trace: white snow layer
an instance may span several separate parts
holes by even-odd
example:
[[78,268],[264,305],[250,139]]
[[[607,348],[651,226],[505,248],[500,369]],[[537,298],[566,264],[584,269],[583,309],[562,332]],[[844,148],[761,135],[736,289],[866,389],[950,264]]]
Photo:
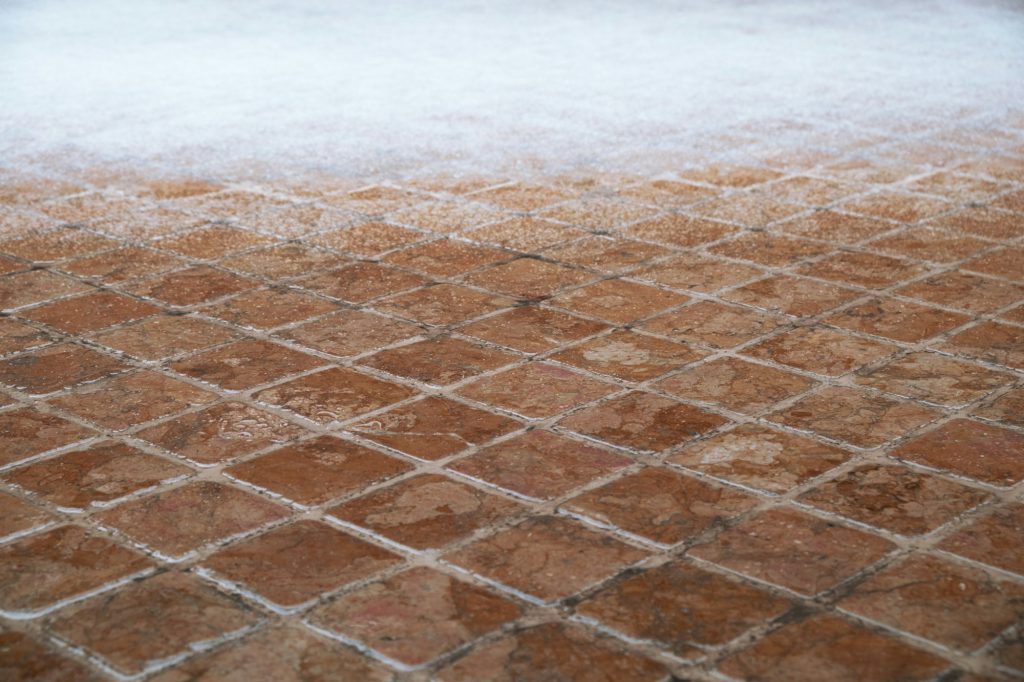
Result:
[[0,0],[0,166],[39,158],[205,165],[210,168],[256,164],[363,172],[418,164],[486,168],[527,158],[547,166],[600,165],[655,152],[697,148],[730,131],[783,121],[842,127],[847,122],[934,122],[963,109],[995,117],[1019,109],[1024,97],[1024,0],[807,0],[803,1],[523,0],[480,2],[425,0]]

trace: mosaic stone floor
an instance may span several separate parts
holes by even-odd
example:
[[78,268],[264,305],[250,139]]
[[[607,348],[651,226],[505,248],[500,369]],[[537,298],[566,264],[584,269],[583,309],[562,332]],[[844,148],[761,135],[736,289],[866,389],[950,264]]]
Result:
[[842,147],[680,168],[671,174],[587,173],[237,182],[112,171],[0,175],[0,640],[0,678],[7,680],[591,680],[970,681],[1024,678],[1024,272],[1024,119],[982,129],[938,126],[923,132],[862,131]]

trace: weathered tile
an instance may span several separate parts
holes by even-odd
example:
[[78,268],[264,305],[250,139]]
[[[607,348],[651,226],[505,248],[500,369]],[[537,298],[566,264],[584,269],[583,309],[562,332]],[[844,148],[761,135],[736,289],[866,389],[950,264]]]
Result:
[[975,409],[972,414],[986,419],[993,420],[1016,426],[1024,426],[1024,388],[1012,390],[1001,395],[995,400]]
[[625,203],[609,198],[595,196],[567,203],[545,210],[541,215],[546,218],[572,224],[593,230],[609,230],[656,215],[657,210]]
[[69,334],[81,334],[106,328],[115,325],[149,316],[161,311],[156,306],[119,294],[108,291],[101,291],[43,305],[21,313],[22,317],[41,323]]
[[464,202],[440,201],[428,201],[393,213],[388,217],[391,221],[443,233],[456,232],[507,217],[507,213],[494,207],[479,201],[473,196],[474,201]]
[[33,681],[58,682],[94,682],[100,679],[98,675],[89,669],[81,662],[56,651],[53,647],[45,645],[18,631],[2,629],[0,633],[0,678],[12,682],[29,682]]
[[1015,280],[1019,282],[1024,280],[1024,247],[1008,247],[979,257],[960,265],[963,269],[981,273]]
[[743,353],[749,356],[771,361],[827,376],[840,376],[887,357],[899,349],[894,345],[844,334],[825,327],[803,327],[782,333],[745,349]]
[[0,539],[5,539],[45,525],[53,521],[54,517],[49,513],[25,501],[7,493],[0,493]]
[[893,224],[868,217],[837,212],[830,210],[820,210],[807,214],[800,215],[776,225],[773,229],[787,235],[820,240],[845,245],[852,245],[895,228]]
[[105,283],[113,283],[126,281],[161,272],[179,266],[184,262],[172,256],[149,249],[130,246],[74,260],[59,266],[61,270],[78,276],[98,280]]
[[644,242],[603,236],[592,236],[567,244],[549,248],[544,251],[544,256],[567,264],[594,269],[608,273],[617,273],[632,269],[647,261],[671,253],[668,249]]
[[653,287],[618,279],[611,279],[592,284],[555,297],[551,303],[577,313],[594,317],[616,324],[625,324],[654,315],[666,309],[686,302],[688,297]]
[[383,260],[387,263],[441,277],[454,277],[478,268],[512,258],[513,254],[500,250],[449,239],[442,239],[420,244],[388,254]]
[[846,309],[825,319],[824,323],[865,333],[911,343],[918,342],[954,328],[970,320],[969,316],[895,299],[873,299]]
[[367,312],[356,310],[342,310],[278,333],[278,336],[319,351],[342,357],[352,356],[392,344],[399,341],[419,335],[422,330],[419,326],[395,320]]
[[[773,267],[788,266],[805,259],[827,253],[832,247],[811,241],[759,232],[750,232],[710,248],[711,253],[753,262],[762,265]],[[800,210],[790,206],[787,214],[792,214]]]
[[190,306],[221,298],[255,287],[259,284],[253,280],[206,266],[193,266],[183,270],[179,270],[133,284],[128,290],[137,295],[177,307]]
[[250,248],[272,244],[274,240],[250,231],[222,225],[212,225],[180,235],[173,236],[159,240],[156,244],[159,248],[168,250],[192,258],[203,260],[211,260],[242,251]]
[[548,205],[572,198],[573,194],[568,191],[548,186],[534,185],[522,183],[504,185],[471,194],[472,199],[496,205],[513,210],[524,212],[533,211]]
[[1012,375],[987,369],[975,364],[958,361],[937,354],[921,352],[910,354],[855,378],[857,383],[899,395],[953,407],[963,406],[1014,380]]
[[484,293],[459,285],[441,283],[389,298],[375,304],[375,309],[419,322],[435,325],[447,325],[456,324],[512,305],[514,301],[506,297]]
[[125,364],[106,355],[71,343],[60,343],[0,362],[0,383],[32,395],[43,395],[111,376],[127,369]]
[[631,274],[637,278],[652,281],[672,288],[684,290],[693,290],[709,293],[728,286],[739,284],[763,275],[764,271],[758,268],[721,259],[707,257],[699,254],[687,253]]
[[782,173],[771,169],[739,165],[713,165],[684,170],[678,173],[679,177],[691,181],[725,187],[738,188],[748,187],[766,182],[781,177]]
[[307,371],[325,363],[319,358],[287,348],[281,345],[253,339],[246,339],[224,346],[203,352],[171,364],[171,369],[199,380],[233,391],[244,390],[282,378],[288,375]]
[[258,401],[284,408],[310,420],[322,424],[346,420],[408,398],[415,394],[411,389],[378,379],[347,368],[334,367],[324,371],[298,378],[260,392],[255,396]]
[[1018,432],[963,418],[952,420],[935,429],[908,441],[893,451],[892,455],[901,459],[948,471],[997,486],[1010,486],[1024,479],[1024,436]]
[[861,293],[831,284],[809,279],[785,276],[766,278],[726,292],[722,297],[728,300],[752,306],[772,312],[779,312],[799,317],[816,315],[858,297]]
[[460,329],[460,333],[468,335],[528,353],[539,353],[599,332],[607,328],[605,324],[580,318],[558,311],[532,306],[522,306],[474,322]]
[[40,263],[52,262],[86,255],[117,246],[120,242],[86,230],[66,228],[60,228],[55,230],[7,240],[0,242],[0,251],[23,259]]
[[706,353],[681,344],[628,331],[617,331],[554,354],[552,359],[590,371],[608,375],[629,381],[640,382],[654,378],[680,366],[702,358]]
[[204,308],[202,313],[248,329],[266,330],[318,316],[337,310],[336,304],[291,289],[271,287],[249,291],[227,300]]
[[10,318],[2,317],[0,321],[0,355],[27,350],[45,345],[51,340],[47,334],[31,326]]
[[905,223],[912,223],[950,211],[956,205],[941,199],[920,195],[892,191],[885,189],[868,195],[843,202],[840,206],[843,210]]
[[1017,238],[1024,234],[1021,229],[1019,218],[1010,213],[985,206],[970,206],[962,211],[941,217],[928,222],[950,229],[994,239],[1008,240]]
[[699,185],[667,179],[656,179],[618,191],[619,195],[635,201],[663,208],[677,208],[690,205],[715,195],[716,191]]
[[940,549],[1018,574],[1024,575],[1024,505],[1017,503],[1009,503],[979,518],[952,534],[939,545]]
[[40,412],[31,408],[21,408],[0,413],[0,466],[7,466],[71,444],[95,435],[93,431],[56,416]]
[[523,252],[531,252],[585,236],[587,232],[557,223],[530,217],[518,217],[485,226],[463,233],[464,237],[477,242],[488,243]]
[[1024,328],[992,321],[985,321],[957,334],[938,347],[951,352],[962,353],[986,361],[1019,369],[1024,367]]
[[348,259],[332,253],[315,249],[303,244],[290,243],[236,256],[219,262],[222,267],[248,274],[274,279],[294,277],[347,264]]
[[552,416],[572,407],[600,398],[616,390],[614,386],[550,364],[530,363],[483,378],[459,389],[460,394],[474,400],[489,403],[529,418],[540,418]]
[[757,413],[780,401],[807,390],[816,384],[813,380],[777,369],[728,357],[724,357],[685,370],[657,383],[657,388],[684,399],[713,403],[744,413]]
[[986,278],[971,274],[951,271],[934,276],[898,289],[897,293],[914,298],[975,313],[986,313],[1024,299],[1024,286],[1017,284]]
[[294,283],[308,290],[333,298],[352,303],[362,303],[383,296],[396,293],[428,283],[428,279],[415,274],[369,262],[360,262],[355,264],[297,280]]
[[360,257],[370,257],[381,254],[399,247],[408,245],[426,238],[429,234],[381,222],[367,222],[319,234],[308,239],[312,244],[327,247]]
[[901,281],[908,280],[923,274],[926,270],[924,266],[891,257],[860,252],[840,252],[799,268],[797,272],[808,276],[860,286],[871,289],[878,289],[891,286]]
[[701,344],[717,348],[730,348],[767,333],[781,324],[783,320],[772,315],[710,301],[702,301],[644,322],[640,327],[644,330],[669,337],[675,340]]
[[223,327],[196,318],[177,316],[154,316],[132,325],[101,333],[92,337],[93,341],[141,360],[153,362],[192,352],[233,340],[237,337],[236,333]]
[[487,289],[519,298],[534,299],[548,297],[569,286],[583,284],[594,277],[583,271],[549,263],[531,258],[522,258],[467,275],[465,281]]

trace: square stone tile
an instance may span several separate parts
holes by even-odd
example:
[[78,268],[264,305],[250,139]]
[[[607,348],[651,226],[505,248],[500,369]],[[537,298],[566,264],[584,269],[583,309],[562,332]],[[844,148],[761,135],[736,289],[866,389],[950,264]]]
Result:
[[81,334],[101,329],[158,313],[160,309],[150,304],[125,296],[108,291],[107,290],[54,302],[20,313],[22,317],[41,323],[69,334]]
[[77,526],[63,526],[25,537],[0,547],[0,611],[9,617],[23,618],[35,616],[61,602],[99,589],[104,586],[138,574],[152,567],[152,562],[142,554],[115,543],[105,537],[89,533]]
[[596,196],[551,207],[540,214],[546,218],[575,225],[592,230],[611,230],[658,214],[657,210],[626,203],[609,198]]
[[924,226],[919,226],[889,236],[885,236],[867,243],[864,248],[898,256],[937,263],[952,263],[969,257],[989,247],[990,243],[955,232],[951,232],[940,228]]
[[724,165],[720,166],[703,166],[682,171],[677,174],[680,178],[694,182],[736,189],[750,187],[781,177],[782,173],[771,169],[737,165]]
[[595,400],[615,391],[617,387],[553,365],[539,362],[528,364],[480,379],[458,390],[459,394],[471,399],[491,404],[528,418],[541,418],[553,416],[572,407]]
[[0,540],[5,540],[51,523],[55,519],[51,514],[13,495],[5,493],[0,493]]
[[752,357],[768,360],[825,376],[840,376],[882,359],[899,350],[895,345],[841,333],[825,327],[802,327],[781,334],[744,349],[743,353]]
[[477,201],[472,201],[464,202],[442,201],[427,201],[412,207],[396,211],[389,216],[390,221],[442,233],[456,232],[505,218],[509,214],[493,206]]
[[464,237],[477,242],[493,244],[522,252],[531,252],[585,236],[587,232],[557,223],[530,217],[520,217],[490,224],[464,233]]
[[519,504],[441,475],[429,473],[407,479],[331,508],[327,513],[343,522],[362,528],[405,546],[420,550],[442,547],[470,535],[479,529],[518,513],[523,509]]
[[309,617],[314,626],[341,634],[404,666],[418,666],[426,664],[449,651],[497,629],[520,615],[521,609],[514,603],[492,592],[426,567],[418,567],[348,593],[318,609]]
[[348,263],[350,259],[325,251],[312,248],[304,244],[290,243],[243,254],[220,261],[220,266],[243,273],[273,279],[280,279],[300,276],[321,270],[339,267]]
[[975,409],[972,414],[976,416],[1016,426],[1024,426],[1024,388],[1012,390],[1003,394],[995,400]]
[[137,675],[159,661],[200,648],[202,644],[240,633],[256,625],[261,619],[237,600],[226,597],[189,574],[170,572],[160,574],[125,587],[111,594],[76,605],[61,612],[51,625],[52,630],[63,639],[100,657],[123,675]]
[[999,507],[974,521],[952,534],[939,545],[940,549],[1018,574],[1024,575],[1024,504],[1012,503]]
[[89,349],[69,343],[60,343],[0,362],[0,383],[31,395],[44,395],[82,384],[89,383],[125,371],[128,367],[118,360]]
[[723,522],[752,508],[759,500],[749,495],[716,485],[663,468],[649,467],[581,494],[562,504],[562,509],[591,518],[602,524],[610,525],[650,541],[664,545],[672,545],[696,536],[711,528],[720,526]]
[[59,417],[29,408],[21,408],[0,413],[0,467],[4,467],[74,443],[96,435],[91,429],[78,425]]
[[813,679],[822,682],[857,682],[863,680],[882,682],[924,682],[932,679],[950,665],[947,661],[897,640],[830,615],[817,615],[796,624],[789,624],[719,663],[719,671],[737,679],[755,679],[767,682],[788,682],[799,679]]
[[45,333],[31,326],[10,318],[2,317],[0,321],[0,356],[15,352],[27,350],[45,345],[51,341],[50,337]]
[[896,293],[926,301],[975,313],[986,313],[1024,299],[1024,286],[961,272],[946,272],[898,289]]
[[758,229],[806,210],[800,206],[777,200],[770,192],[753,191],[751,192],[735,193],[725,196],[715,198],[692,207],[690,211],[712,219],[726,221],[752,228]]
[[870,525],[903,535],[919,535],[930,532],[990,498],[989,494],[941,478],[899,466],[869,464],[860,466],[834,479],[822,483],[799,497],[799,501]]
[[963,269],[1004,278],[1015,280],[1019,282],[1024,281],[1024,247],[1008,247],[977,258],[960,265]]
[[504,251],[451,239],[441,239],[430,242],[416,245],[389,254],[382,259],[390,264],[441,277],[454,277],[484,266],[510,259],[515,255]]
[[156,246],[197,260],[212,260],[255,247],[272,244],[275,240],[249,231],[222,225],[212,225],[180,235],[176,235],[157,241]]
[[537,299],[549,297],[566,287],[582,284],[594,278],[592,275],[583,271],[530,258],[521,258],[467,275],[464,279],[468,282],[489,290],[524,299]]
[[361,303],[377,298],[423,285],[431,281],[421,276],[375,263],[360,262],[355,264],[297,280],[295,284],[322,295],[352,303]]
[[892,455],[901,459],[944,470],[997,486],[1010,486],[1024,479],[1024,436],[1018,432],[971,420],[960,418],[946,423],[905,443],[893,451]]
[[1024,328],[993,321],[985,321],[957,334],[938,347],[949,352],[960,353],[986,361],[1018,369],[1024,368]]
[[52,262],[81,256],[116,247],[120,242],[86,230],[71,228],[59,228],[49,231],[12,239],[7,239],[0,243],[0,251],[27,260],[42,263]]
[[851,184],[841,183],[826,179],[801,175],[788,178],[771,184],[764,188],[763,192],[767,195],[782,201],[813,206],[824,206],[832,203],[844,197],[863,191],[863,187],[857,184]]
[[1000,192],[1010,185],[974,177],[942,171],[917,179],[905,186],[912,191],[926,193],[957,200],[961,203],[980,201]]
[[197,318],[173,315],[150,317],[136,324],[100,333],[91,337],[93,341],[146,362],[155,362],[235,340],[238,334],[226,328]]
[[702,570],[679,561],[674,561],[629,578],[587,599],[577,608],[577,612],[635,640],[656,642],[681,657],[688,658],[700,653],[699,646],[722,646],[754,627],[780,615],[790,607],[791,602],[735,580]]
[[924,266],[888,256],[858,252],[841,252],[802,266],[796,272],[804,275],[864,287],[870,289],[879,289],[888,287],[923,274],[927,270]]
[[434,325],[450,325],[459,323],[512,305],[514,301],[506,297],[484,293],[459,285],[443,283],[434,286],[430,286],[395,296],[375,304],[375,309],[418,322]]
[[256,281],[224,271],[200,265],[173,272],[132,284],[128,289],[131,293],[177,307],[191,306],[222,298],[258,286]]
[[343,421],[406,399],[413,395],[414,391],[403,386],[383,381],[347,368],[334,367],[324,371],[302,377],[259,392],[255,397],[258,401],[286,409],[310,420],[322,424]]
[[879,537],[822,520],[793,510],[780,508],[767,511],[720,534],[709,543],[696,546],[689,551],[691,555],[763,581],[776,584],[801,594],[813,595],[833,587],[879,559],[895,548],[893,544]]
[[782,323],[782,319],[770,314],[756,312],[748,309],[724,305],[711,301],[702,301],[644,322],[640,327],[644,330],[669,337],[675,340],[705,345],[715,348],[730,348],[770,332]]
[[360,257],[371,257],[423,240],[429,234],[377,221],[355,225],[319,234],[308,239],[309,243],[334,249]]
[[421,334],[422,330],[419,326],[387,318],[373,313],[356,310],[341,310],[331,314],[278,333],[280,337],[319,351],[342,357],[350,357],[383,347]]
[[322,436],[280,448],[227,468],[224,473],[230,478],[241,481],[306,507],[322,504],[332,499],[411,470],[411,465],[352,442],[329,436]]
[[632,392],[585,409],[560,421],[559,426],[608,443],[640,450],[657,452],[699,436],[705,432],[728,423],[726,418],[647,392]]
[[786,276],[777,276],[757,281],[727,292],[722,296],[728,300],[777,313],[783,313],[797,317],[803,317],[816,315],[860,296],[860,292],[831,284],[809,279]]
[[480,444],[521,427],[520,423],[512,419],[474,408],[446,398],[431,396],[422,400],[398,407],[347,427],[349,431],[415,458],[431,461],[441,459],[457,453],[471,446]]
[[919,555],[890,566],[859,584],[851,594],[839,602],[840,608],[930,640],[959,651],[974,651],[1024,616],[1024,585],[998,578],[984,570],[953,563],[933,556]]
[[634,268],[654,258],[671,253],[668,249],[644,242],[603,236],[591,236],[565,245],[555,246],[544,251],[544,256],[567,264],[599,270],[608,273],[620,273]]
[[528,353],[540,353],[599,332],[607,328],[604,324],[570,315],[563,312],[532,306],[521,306],[474,322],[460,329],[460,333],[468,335]]
[[778,224],[773,229],[786,235],[820,240],[830,243],[836,243],[849,246],[894,229],[893,224],[868,217],[843,213],[831,210],[820,210],[798,216]]
[[527,498],[536,499],[551,499],[633,463],[629,457],[601,448],[556,435],[546,431],[534,430],[497,444],[486,447],[470,457],[460,460],[449,466],[452,470]]
[[57,652],[52,646],[46,646],[22,633],[14,630],[0,629],[0,677],[11,682],[30,682],[34,680],[52,680],[56,682],[98,682],[99,676],[79,661]]
[[590,371],[611,376],[628,381],[639,382],[646,381],[681,366],[706,356],[705,352],[677,343],[628,331],[616,331],[611,334],[602,336],[553,355],[552,359]]
[[95,517],[102,526],[112,528],[133,541],[146,546],[166,560],[179,561],[190,558],[197,549],[211,542],[222,540],[254,530],[259,527],[284,518],[289,514],[284,508],[259,496],[214,481],[195,481],[175,488],[126,502]]
[[536,517],[444,556],[445,561],[513,589],[539,602],[553,602],[563,599],[611,576],[624,568],[645,558],[646,553],[576,522],[560,517]]
[[858,383],[898,395],[952,407],[960,407],[980,398],[996,389],[1014,382],[1013,375],[987,369],[978,365],[951,359],[934,353],[920,352],[907,355],[881,367],[862,374],[854,379]]
[[677,208],[693,204],[716,195],[716,191],[703,186],[667,179],[657,179],[627,188],[618,192],[620,196],[642,203],[664,208]]
[[31,267],[27,264],[24,264],[6,257],[0,257],[0,275],[4,275],[29,269]]
[[873,448],[900,437],[922,425],[939,417],[940,413],[935,410],[909,402],[893,400],[862,391],[844,387],[830,387],[800,400],[789,408],[768,417],[773,421],[801,430],[814,432],[826,437],[844,441],[863,448]]
[[[747,261],[770,267],[778,267],[789,266],[799,261],[812,257],[822,255],[830,251],[831,247],[817,242],[759,232],[750,232],[710,248],[712,253]],[[788,207],[788,215],[800,210],[795,207]]]
[[201,562],[203,568],[222,578],[245,587],[281,609],[296,609],[311,603],[321,594],[365,578],[400,562],[402,558],[394,553],[347,534],[319,521],[301,520],[223,548]]
[[496,369],[517,360],[516,356],[486,347],[474,345],[457,338],[443,337],[416,342],[380,352],[359,362],[364,365],[398,376],[440,386],[458,382],[480,373]]
[[419,195],[393,187],[382,185],[375,185],[341,194],[336,194],[320,197],[323,202],[348,210],[355,211],[370,216],[375,216],[394,211],[414,203],[419,199]]
[[765,272],[759,268],[721,259],[708,257],[699,254],[687,253],[631,274],[637,278],[652,281],[674,289],[693,290],[708,293],[762,276]]
[[904,223],[912,223],[947,212],[955,208],[955,204],[937,198],[883,189],[868,195],[843,202],[840,207],[845,210]]
[[307,371],[326,363],[319,358],[276,344],[254,339],[247,339],[203,352],[186,359],[172,363],[169,368],[200,381],[233,391],[245,390],[294,374]]
[[690,299],[686,296],[645,285],[618,279],[612,279],[598,282],[558,296],[551,300],[551,304],[569,309],[570,311],[597,318],[616,324],[625,324],[654,315],[666,309],[683,303]]
[[684,399],[711,403],[744,413],[752,414],[760,412],[774,404],[807,390],[816,384],[813,380],[770,367],[740,360],[732,357],[723,357],[682,371],[658,382],[657,388]]
[[574,196],[571,192],[553,187],[521,183],[508,184],[474,193],[470,195],[473,200],[484,202],[519,212],[530,212],[551,204],[558,203],[570,199]]
[[202,313],[248,329],[267,330],[322,315],[337,310],[336,304],[290,289],[273,287],[253,290],[203,309]]
[[964,210],[937,218],[928,222],[950,229],[956,230],[993,239],[1006,240],[1018,238],[1023,234],[1018,217],[1013,214],[985,206],[978,207],[970,206]]
[[84,511],[92,507],[106,507],[123,497],[153,488],[163,483],[179,479],[193,473],[190,468],[163,458],[147,454],[135,448],[116,441],[104,441],[86,449],[76,450],[42,460],[14,470],[4,475],[2,479],[64,510]]
[[107,284],[127,281],[158,273],[185,264],[181,259],[149,249],[130,246],[70,261],[60,266],[62,271],[85,278],[93,279]]
[[885,298],[887,299],[872,299],[864,303],[850,307],[825,319],[823,323],[865,333],[911,343],[915,343],[942,333],[969,321],[969,316],[901,300]]
[[851,455],[846,451],[805,438],[753,424],[743,424],[734,429],[688,446],[667,458],[668,462],[744,486],[773,493],[782,493],[845,462]]

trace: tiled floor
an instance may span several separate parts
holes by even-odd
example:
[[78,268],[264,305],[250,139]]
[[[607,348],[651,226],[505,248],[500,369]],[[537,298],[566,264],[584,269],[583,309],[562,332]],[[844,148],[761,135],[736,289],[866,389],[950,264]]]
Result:
[[864,130],[845,148],[748,155],[744,162],[684,166],[660,177],[604,172],[553,175],[291,180],[259,183],[98,170],[61,175],[8,172],[0,183],[0,678],[7,680],[605,680],[964,681],[1024,678],[1024,171],[1024,123],[978,129],[939,125],[922,132]]

